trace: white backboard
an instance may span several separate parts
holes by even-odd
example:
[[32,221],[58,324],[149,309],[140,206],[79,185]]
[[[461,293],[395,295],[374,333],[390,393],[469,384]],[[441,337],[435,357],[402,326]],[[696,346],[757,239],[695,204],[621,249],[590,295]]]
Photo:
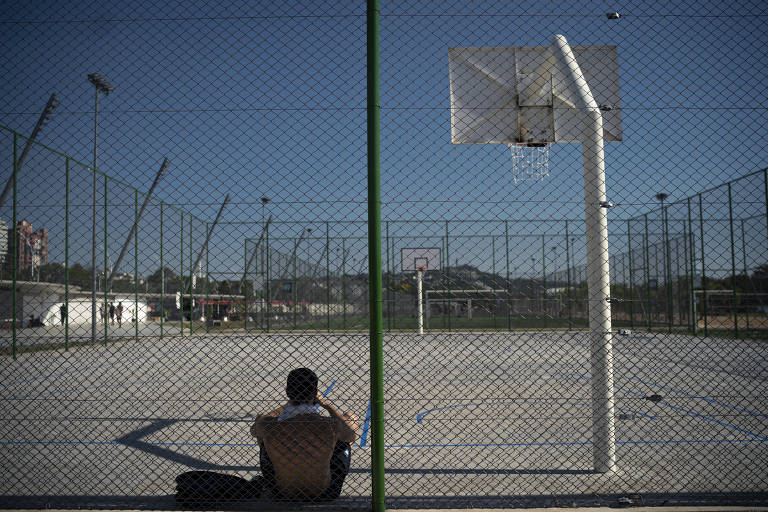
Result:
[[[583,114],[575,108],[577,100],[567,85],[565,76],[555,63],[550,48],[544,47],[465,47],[449,48],[451,115],[451,143],[457,144],[581,142]],[[620,141],[622,137],[617,54],[615,46],[574,46],[572,50],[597,105],[609,108],[601,108],[605,141]]]
[[420,268],[429,271],[440,270],[440,248],[401,248],[401,259],[402,271],[416,271]]

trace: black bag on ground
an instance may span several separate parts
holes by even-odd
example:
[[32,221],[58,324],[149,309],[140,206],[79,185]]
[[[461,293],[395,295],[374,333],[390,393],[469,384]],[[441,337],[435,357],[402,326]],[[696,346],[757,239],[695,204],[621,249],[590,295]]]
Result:
[[258,477],[251,481],[237,476],[205,471],[191,471],[183,473],[176,477],[176,500],[179,504],[192,506],[217,502],[240,501],[258,498],[261,494],[262,488],[262,478]]

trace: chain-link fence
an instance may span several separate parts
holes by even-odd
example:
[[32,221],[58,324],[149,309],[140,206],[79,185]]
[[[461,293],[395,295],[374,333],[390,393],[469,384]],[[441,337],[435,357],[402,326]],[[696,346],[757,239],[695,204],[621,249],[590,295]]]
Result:
[[[0,87],[0,345],[3,414],[1,499],[4,504],[113,506],[123,503],[169,507],[178,489],[185,499],[246,500],[266,506],[279,499],[337,500],[326,507],[483,506],[547,504],[764,503],[768,500],[768,347],[768,181],[765,25],[768,13],[761,3],[668,5],[638,2],[611,13],[595,2],[559,6],[484,1],[468,4],[388,3],[367,5],[326,2],[275,4],[19,3],[0,6],[2,62],[9,78]],[[320,380],[298,371],[310,367]]]

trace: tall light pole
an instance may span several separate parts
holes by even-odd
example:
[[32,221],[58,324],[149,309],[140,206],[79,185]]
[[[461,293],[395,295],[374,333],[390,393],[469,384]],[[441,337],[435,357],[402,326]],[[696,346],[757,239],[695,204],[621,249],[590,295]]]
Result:
[[97,246],[97,159],[98,108],[99,93],[103,93],[107,94],[115,89],[114,87],[97,73],[87,74],[88,81],[94,86],[94,125],[93,148],[93,174],[92,193],[93,197],[92,214],[92,320],[91,339],[92,343],[96,343],[97,305],[97,300],[96,296],[98,283],[97,282],[97,258],[96,254]]

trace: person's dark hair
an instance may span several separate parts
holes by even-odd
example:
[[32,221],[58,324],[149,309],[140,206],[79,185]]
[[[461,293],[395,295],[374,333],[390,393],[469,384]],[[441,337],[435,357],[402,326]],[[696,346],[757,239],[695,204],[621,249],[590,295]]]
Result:
[[316,374],[311,370],[307,368],[299,368],[291,371],[287,377],[286,393],[289,399],[296,402],[313,402],[317,394],[318,378]]

